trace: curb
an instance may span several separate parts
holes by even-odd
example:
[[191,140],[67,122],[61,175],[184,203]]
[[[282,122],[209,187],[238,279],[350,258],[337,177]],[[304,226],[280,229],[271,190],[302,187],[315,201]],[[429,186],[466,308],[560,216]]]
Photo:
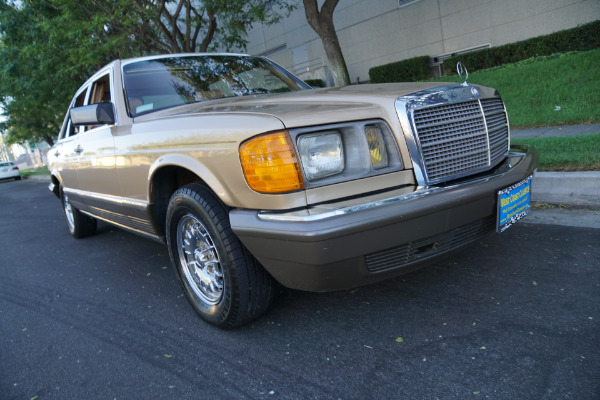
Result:
[[584,171],[582,172],[535,172],[532,184],[532,200],[548,203],[560,204],[591,207],[600,207],[600,171]]
[[50,176],[49,174],[45,174],[43,175],[35,175],[23,176],[22,179],[36,181],[49,182],[51,181]]

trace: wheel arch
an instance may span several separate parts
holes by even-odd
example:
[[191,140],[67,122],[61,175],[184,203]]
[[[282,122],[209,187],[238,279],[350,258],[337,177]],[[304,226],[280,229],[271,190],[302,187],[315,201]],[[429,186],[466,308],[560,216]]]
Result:
[[61,199],[61,192],[62,182],[57,175],[58,174],[52,173],[50,176],[51,182],[50,189],[53,194],[58,198]]
[[161,233],[165,233],[165,226],[167,210],[170,198],[176,190],[190,183],[201,183],[214,193],[225,205],[230,196],[223,186],[211,172],[200,162],[192,157],[176,154],[162,156],[153,164],[149,172],[148,185],[148,199],[153,206],[153,210],[151,214],[155,226],[160,228]]

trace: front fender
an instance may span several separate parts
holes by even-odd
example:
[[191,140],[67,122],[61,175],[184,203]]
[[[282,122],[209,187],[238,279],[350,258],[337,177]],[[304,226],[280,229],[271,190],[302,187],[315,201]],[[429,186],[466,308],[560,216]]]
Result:
[[162,168],[171,166],[183,168],[195,174],[211,188],[211,189],[224,203],[229,204],[231,203],[231,195],[230,191],[226,189],[215,175],[207,166],[198,160],[188,155],[182,154],[166,154],[156,159],[149,169],[147,191],[149,200],[151,197],[151,193],[152,189],[151,185],[153,178],[157,171]]
[[60,187],[62,184],[62,180],[61,180],[59,172],[56,170],[51,170],[50,175],[51,181],[48,187],[48,188],[56,197],[60,199]]

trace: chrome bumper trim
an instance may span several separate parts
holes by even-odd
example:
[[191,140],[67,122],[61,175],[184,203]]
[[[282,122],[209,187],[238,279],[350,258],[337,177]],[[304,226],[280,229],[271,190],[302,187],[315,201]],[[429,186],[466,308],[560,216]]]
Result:
[[436,187],[431,187],[429,188],[419,188],[414,192],[389,198],[353,206],[345,207],[317,214],[309,215],[291,215],[291,213],[281,214],[277,214],[270,212],[264,211],[258,212],[258,218],[266,221],[309,222],[323,220],[329,218],[361,211],[372,208],[379,207],[405,200],[418,198],[436,192],[442,191],[446,188]]
[[[371,202],[345,207],[310,215],[309,210],[295,211],[283,213],[275,213],[272,211],[260,211],[257,215],[259,219],[265,221],[288,222],[309,222],[318,221],[338,216],[359,212],[364,210],[383,206],[402,201],[412,200],[435,193],[439,193],[455,189],[463,185],[488,181],[511,170],[513,166],[525,157],[526,153],[510,153],[503,163],[498,166],[494,174],[484,176],[471,179],[463,180],[459,183],[442,186],[417,186],[414,192],[409,193]],[[306,215],[298,215],[299,212],[306,213]]]

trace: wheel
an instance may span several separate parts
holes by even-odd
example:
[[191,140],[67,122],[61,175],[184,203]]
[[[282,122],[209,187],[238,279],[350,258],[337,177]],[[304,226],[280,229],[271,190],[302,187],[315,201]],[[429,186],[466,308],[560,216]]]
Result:
[[200,184],[190,184],[176,191],[171,198],[167,209],[166,232],[167,243],[170,257],[187,299],[197,313],[206,321],[221,328],[232,328],[237,327],[259,316],[268,308],[273,299],[274,285],[272,278],[245,248],[231,230],[227,209],[208,188]]
[[97,228],[97,220],[81,213],[78,209],[73,206],[68,197],[61,189],[63,210],[68,229],[72,236],[79,238],[83,238],[91,235],[95,233]]
[[14,178],[16,182],[17,181],[23,179],[21,178],[23,177],[19,176]]

